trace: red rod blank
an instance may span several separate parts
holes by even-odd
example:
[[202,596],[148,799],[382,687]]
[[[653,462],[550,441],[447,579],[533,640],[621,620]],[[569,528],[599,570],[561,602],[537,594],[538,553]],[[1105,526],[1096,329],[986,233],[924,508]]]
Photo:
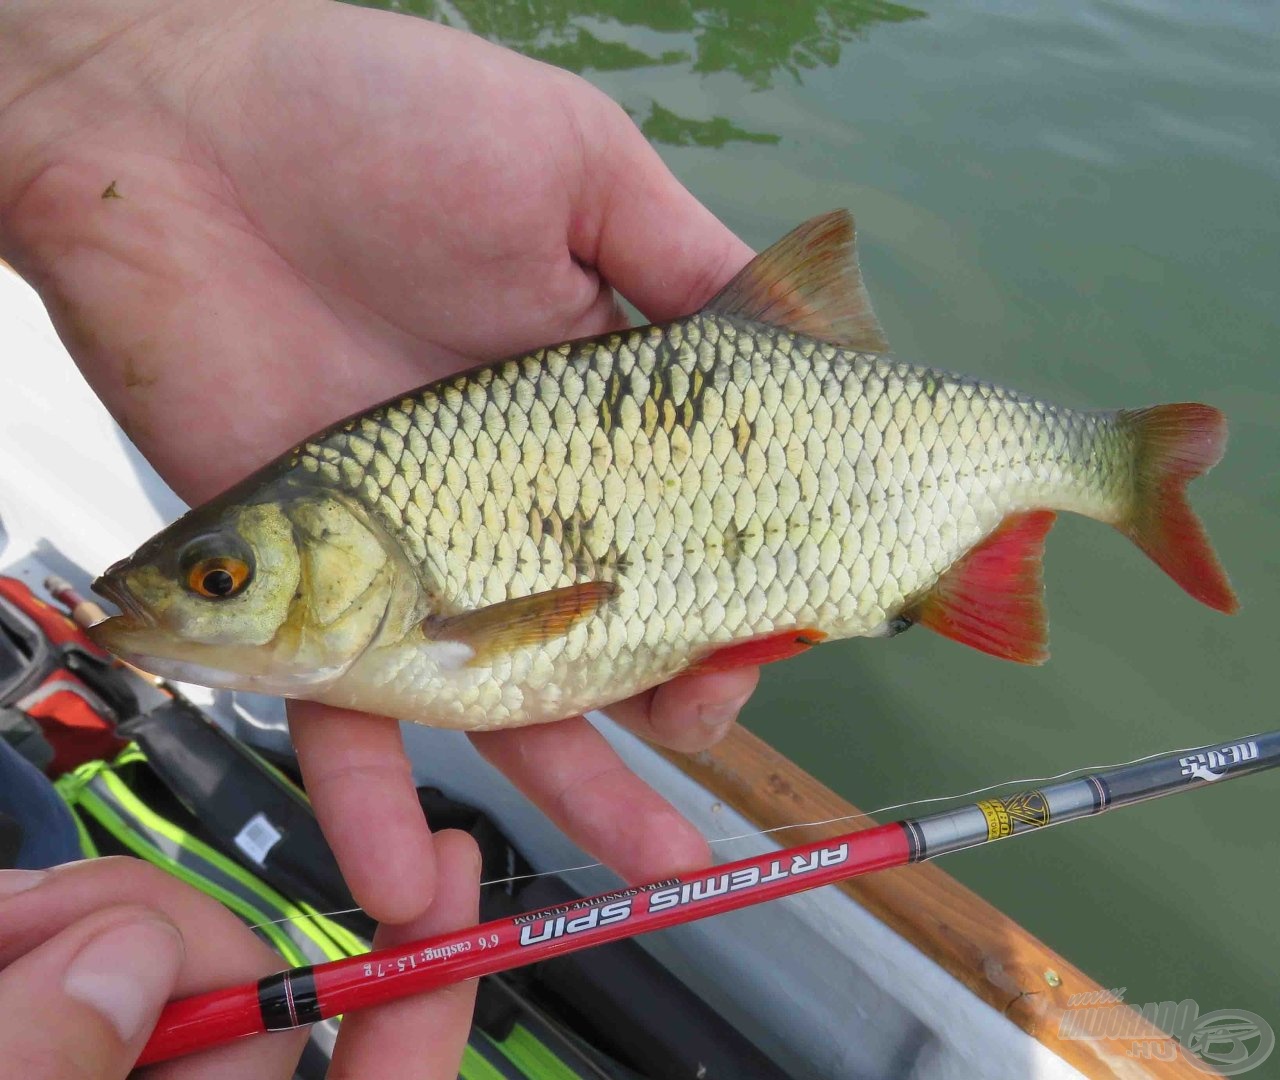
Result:
[[138,1063],[155,1063],[270,1030],[285,1030],[585,948],[742,908],[908,862],[912,851],[902,823],[892,824],[721,865],[692,876],[619,889],[606,894],[455,931],[403,946],[282,973],[249,985],[211,992],[168,1004]]

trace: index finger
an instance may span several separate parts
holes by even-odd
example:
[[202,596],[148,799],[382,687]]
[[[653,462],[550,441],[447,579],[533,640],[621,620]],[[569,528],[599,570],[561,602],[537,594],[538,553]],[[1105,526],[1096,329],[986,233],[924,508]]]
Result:
[[290,729],[307,791],[319,822],[355,900],[376,922],[405,923],[421,915],[431,905],[436,886],[434,847],[396,721],[306,701],[291,701],[288,705]]
[[499,770],[582,849],[604,862],[629,882],[639,883],[705,866],[711,860],[708,844],[689,821],[630,769],[600,732],[581,716],[558,722],[468,734],[479,753]]

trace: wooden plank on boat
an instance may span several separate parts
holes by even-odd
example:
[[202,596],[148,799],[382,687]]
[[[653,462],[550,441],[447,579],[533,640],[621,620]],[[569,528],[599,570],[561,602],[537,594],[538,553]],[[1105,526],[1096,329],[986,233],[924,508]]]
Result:
[[[1203,1063],[1190,1064],[1180,1052],[1174,1061],[1144,1060],[1131,1055],[1134,1043],[1144,1039],[1167,1040],[1170,1036],[1144,1021],[1129,1005],[1116,1005],[1132,1016],[1135,1034],[1116,1039],[1059,1039],[1059,1026],[1071,995],[1105,992],[1102,987],[1007,916],[933,864],[927,863],[866,876],[836,885],[985,1001],[1068,1063],[1089,1077],[1164,1080],[1190,1080],[1219,1074]],[[752,733],[736,725],[722,742],[710,750],[690,756],[664,751],[665,757],[761,829],[856,815],[859,811]],[[786,844],[811,843],[876,824],[870,818],[835,824],[788,828]]]

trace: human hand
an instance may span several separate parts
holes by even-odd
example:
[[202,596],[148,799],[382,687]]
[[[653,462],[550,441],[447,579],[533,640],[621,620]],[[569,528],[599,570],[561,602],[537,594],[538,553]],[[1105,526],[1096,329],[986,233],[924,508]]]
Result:
[[[218,902],[146,863],[127,858],[104,858],[69,864],[49,871],[0,870],[0,1049],[4,1075],[54,1080],[104,1080],[128,1075],[167,1000],[255,980],[282,967],[281,959]],[[428,1080],[454,1080],[469,1030],[476,983],[468,982],[425,996],[349,1016],[341,1026],[330,1076],[413,1076]],[[146,1075],[157,1080],[201,1080],[237,1075],[263,1080],[292,1077],[306,1033],[285,1032],[239,1042],[153,1067]],[[378,939],[380,947],[473,923],[477,919],[479,857],[473,841],[464,833],[437,834],[443,881],[428,918]],[[423,1042],[413,1026],[431,1033]]]
[[[197,503],[332,420],[467,364],[623,325],[613,286],[656,321],[698,308],[751,254],[677,183],[621,110],[581,79],[421,20],[309,0],[265,4],[10,0],[0,17],[0,247],[40,290],[68,347],[125,430],[178,493]],[[313,803],[358,902],[380,921],[402,922],[422,913],[436,888],[432,852],[395,723],[299,702],[291,711],[294,738]],[[631,879],[651,878],[706,862],[707,846],[689,824],[627,769],[593,727],[579,719],[474,737],[475,745],[579,843]],[[754,669],[679,679],[609,711],[644,737],[687,752],[722,736],[756,682]]]

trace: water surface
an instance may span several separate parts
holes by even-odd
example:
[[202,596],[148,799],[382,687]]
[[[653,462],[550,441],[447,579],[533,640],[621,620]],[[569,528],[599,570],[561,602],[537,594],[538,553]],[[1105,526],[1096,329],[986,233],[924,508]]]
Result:
[[[1230,620],[1193,603],[1112,529],[1064,518],[1050,537],[1046,564],[1054,659],[1042,670],[1003,664],[917,629],[891,642],[837,642],[769,671],[745,723],[863,808],[1239,736],[1277,723],[1276,689],[1280,672],[1280,384],[1276,356],[1280,341],[1280,7],[1269,0],[972,3],[738,0],[542,0],[439,3],[422,0],[401,5],[579,71],[623,103],[683,181],[751,244],[762,247],[811,214],[846,205],[859,219],[864,273],[895,351],[902,357],[994,379],[1069,405],[1111,407],[1199,399],[1224,408],[1233,423],[1228,458],[1192,492],[1245,606]],[[945,867],[1107,986],[1126,987],[1129,1002],[1195,999],[1202,1009],[1251,1008],[1279,1027],[1280,778],[1268,776],[1136,808],[1016,843],[949,858]]]

